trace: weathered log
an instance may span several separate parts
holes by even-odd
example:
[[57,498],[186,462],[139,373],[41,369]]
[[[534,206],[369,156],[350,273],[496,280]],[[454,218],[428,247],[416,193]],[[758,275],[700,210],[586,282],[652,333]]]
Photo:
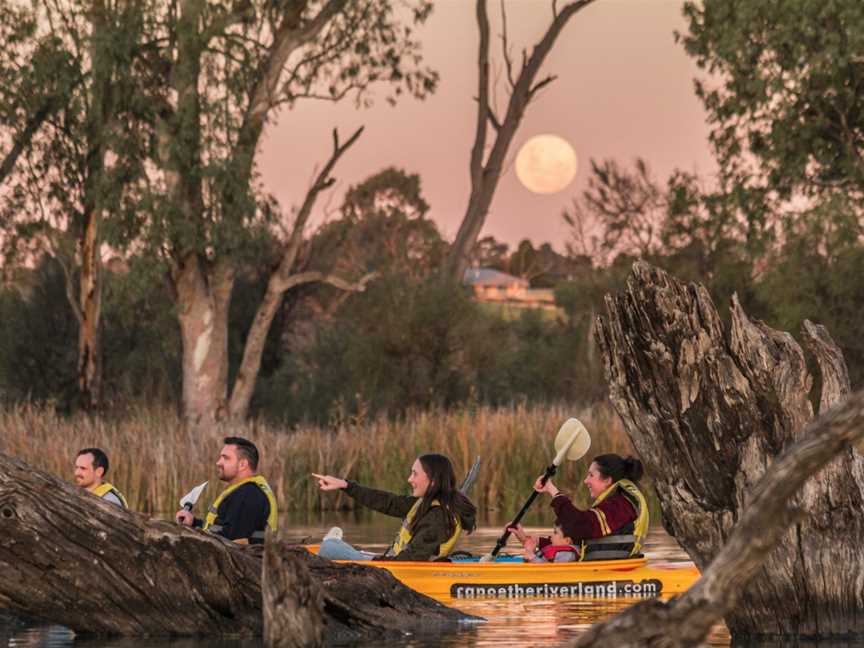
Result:
[[321,587],[313,580],[303,558],[285,549],[284,540],[269,536],[264,551],[262,575],[262,595],[264,643],[266,648],[318,648],[324,644],[324,605]]
[[406,633],[438,636],[443,631],[454,630],[459,622],[480,620],[439,603],[405,586],[386,570],[357,564],[340,564],[309,554],[301,547],[283,542],[272,549],[286,555],[302,556],[314,579],[322,586],[325,617],[326,617],[326,642],[349,643],[364,639],[375,638],[383,642],[404,637]]
[[[598,342],[605,362],[611,400],[656,486],[665,526],[703,571],[719,554],[754,494],[754,486],[781,452],[800,439],[813,414],[809,398],[812,382],[802,349],[791,336],[750,320],[733,297],[728,341],[719,316],[704,287],[694,284],[685,286],[657,268],[637,262],[622,295],[606,298],[607,315],[597,321]],[[864,584],[860,556],[860,538],[864,536],[864,458],[849,447],[794,495],[791,506],[807,513],[789,527],[756,576],[742,590],[737,605],[724,616],[735,639],[759,636],[836,636],[864,634]],[[805,334],[824,372],[822,407],[838,401],[848,388],[842,356],[826,333],[815,328]]]
[[[123,510],[49,474],[30,467],[18,460],[0,455],[0,608],[40,620],[63,625],[81,634],[141,636],[176,635],[249,636],[262,634],[262,548],[242,546],[200,531]],[[293,610],[310,614],[305,620],[310,637],[316,636],[315,591],[323,597],[326,641],[454,627],[469,617],[407,588],[385,571],[372,567],[339,565],[317,557],[298,547],[291,552],[278,542],[279,551],[292,554],[283,560],[286,565],[304,564],[314,582],[303,581],[310,598]],[[298,570],[296,574],[272,574],[271,583],[287,583],[307,578]],[[274,627],[283,622],[276,607],[267,613]]]
[[653,600],[634,606],[606,623],[595,625],[574,644],[580,648],[616,646],[622,648],[688,648],[701,645],[713,626],[736,605],[744,589],[788,530],[788,526],[807,516],[806,510],[788,506],[792,495],[813,475],[841,452],[848,451],[850,443],[864,438],[864,390],[849,398],[808,427],[802,440],[788,448],[770,468],[754,489],[751,499],[725,545],[694,586],[681,596],[667,603]]

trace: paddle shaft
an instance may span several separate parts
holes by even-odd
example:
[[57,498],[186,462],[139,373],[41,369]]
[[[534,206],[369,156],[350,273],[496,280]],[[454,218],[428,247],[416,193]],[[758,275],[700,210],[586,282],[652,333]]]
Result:
[[[514,527],[518,524],[533,502],[540,493],[536,490],[531,493],[528,499],[503,534],[499,537],[493,550],[491,551],[490,555],[493,559],[506,544],[511,534],[509,528]],[[541,485],[543,485],[556,473],[557,465],[553,463],[547,467],[541,479]]]

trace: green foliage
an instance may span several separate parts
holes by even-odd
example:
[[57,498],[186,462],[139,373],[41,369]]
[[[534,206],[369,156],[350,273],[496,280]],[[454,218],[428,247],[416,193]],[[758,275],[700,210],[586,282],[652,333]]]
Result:
[[797,333],[806,318],[824,325],[843,351],[853,385],[860,385],[864,379],[864,343],[860,334],[862,308],[864,304],[864,285],[861,280],[864,272],[864,247],[860,243],[862,232],[861,224],[851,206],[839,199],[827,205],[790,216],[784,244],[770,258],[764,274],[755,285],[755,291],[765,310],[765,317],[779,328]]
[[65,296],[65,281],[62,268],[53,260],[45,258],[34,269],[19,271],[12,285],[0,290],[0,403],[10,403],[24,400],[49,401],[65,409],[75,395],[76,381],[77,348],[74,343],[77,335],[77,322]]
[[685,15],[689,23],[689,33],[680,37],[688,53],[711,74],[711,80],[697,83],[697,92],[707,109],[713,129],[711,136],[721,167],[732,175],[755,176],[783,200],[798,194],[814,196],[842,188],[860,198],[864,189],[864,170],[859,153],[864,145],[864,24],[864,3],[854,0],[814,2],[807,0],[709,0],[685,3]]
[[[306,417],[321,421],[331,416],[343,417],[369,411],[395,413],[408,409],[450,405],[467,399],[471,395],[472,378],[494,353],[494,332],[500,321],[483,313],[459,290],[434,280],[419,283],[398,275],[388,275],[373,283],[366,292],[348,301],[337,319],[316,331],[313,344],[306,350],[293,353],[274,378],[268,390],[273,396],[263,398],[262,407],[273,415],[295,422]],[[282,399],[282,409],[278,408],[277,397]]]
[[423,196],[419,176],[391,167],[378,172],[360,184],[349,188],[340,211],[342,217],[324,225],[309,242],[309,268],[347,276],[375,272],[404,275],[419,279],[425,277],[440,264],[446,252],[446,244],[434,222],[425,218],[429,207]]
[[106,273],[103,307],[103,338],[104,376],[106,399],[115,406],[146,402],[175,404],[179,399],[181,387],[181,341],[172,299],[164,275],[146,258],[132,257],[127,270]]

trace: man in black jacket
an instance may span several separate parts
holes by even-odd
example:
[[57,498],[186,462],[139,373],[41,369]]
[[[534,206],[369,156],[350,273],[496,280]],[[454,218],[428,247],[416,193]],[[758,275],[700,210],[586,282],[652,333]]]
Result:
[[177,520],[186,525],[196,527],[242,544],[263,544],[266,529],[277,530],[277,507],[274,495],[265,479],[257,473],[259,454],[256,446],[248,440],[238,437],[226,437],[216,465],[220,480],[227,482],[227,486],[210,507],[204,520],[196,518],[189,511],[181,510],[176,513]]

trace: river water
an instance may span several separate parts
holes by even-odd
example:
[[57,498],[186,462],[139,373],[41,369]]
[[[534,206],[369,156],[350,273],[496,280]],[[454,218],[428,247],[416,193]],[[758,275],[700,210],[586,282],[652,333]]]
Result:
[[[472,624],[453,634],[433,637],[406,637],[399,643],[388,642],[388,646],[398,645],[405,648],[427,648],[438,646],[450,648],[473,647],[492,647],[496,648],[557,646],[565,644],[586,630],[590,625],[613,615],[628,605],[622,601],[500,600],[489,601],[466,600],[459,602],[459,608],[467,613],[485,618],[485,622]],[[172,639],[122,639],[76,638],[74,633],[64,627],[24,622],[0,613],[0,646],[62,648],[74,646],[84,648],[236,648],[242,647],[258,648],[262,643],[252,640]],[[290,537],[307,538],[317,542],[333,523],[342,526],[346,540],[376,551],[383,551],[397,530],[398,523],[378,516],[360,518],[350,515],[327,514],[326,519],[280,519],[281,523],[290,525]],[[689,559],[674,540],[658,527],[650,530],[644,551],[652,563],[685,562]],[[493,547],[503,525],[493,521],[490,525],[482,527],[460,542],[460,548],[477,553],[484,553]],[[729,636],[723,624],[716,626],[708,640],[710,646],[729,646]],[[546,531],[536,513],[527,519],[530,531]],[[864,645],[843,643],[843,648]],[[512,542],[507,548],[516,550]],[[823,642],[819,648],[829,648]]]

